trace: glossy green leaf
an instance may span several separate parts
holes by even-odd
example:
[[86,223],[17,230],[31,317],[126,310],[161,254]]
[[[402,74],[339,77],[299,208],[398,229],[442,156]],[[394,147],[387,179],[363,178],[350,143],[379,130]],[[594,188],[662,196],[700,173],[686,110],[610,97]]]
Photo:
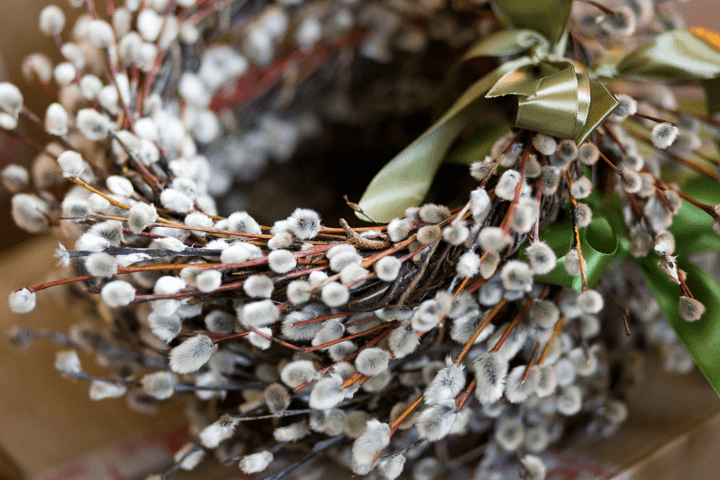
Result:
[[447,155],[445,162],[463,165],[469,165],[474,162],[482,159],[489,154],[495,142],[498,140],[512,128],[513,124],[509,122],[503,122],[501,123],[483,125],[465,141]]
[[[504,64],[471,85],[442,117],[419,137],[390,161],[373,179],[362,196],[359,205],[368,215],[380,222],[388,222],[394,218],[403,216],[406,208],[419,205],[428,192],[436,172],[452,144],[466,124],[478,111],[478,104],[484,100],[484,95],[497,81],[503,74],[527,64],[528,59],[522,58]],[[360,219],[367,220],[363,215],[357,215]]]
[[[591,289],[596,285],[603,273],[617,254],[619,242],[608,220],[601,216],[596,216],[588,227],[580,229],[581,248],[587,265],[586,276],[588,285]],[[569,287],[579,292],[582,291],[582,278],[568,275],[564,267],[566,256],[573,244],[573,229],[570,219],[567,215],[562,221],[551,224],[543,228],[540,232],[540,238],[548,243],[558,257],[557,265],[555,269],[547,275],[534,277],[539,281]]]
[[657,257],[652,255],[645,258],[636,260],[648,286],[657,300],[663,313],[685,347],[716,393],[720,396],[720,285],[699,268],[678,258],[678,266],[688,274],[686,282],[695,297],[703,302],[707,310],[699,321],[690,323],[679,317],[679,297],[681,293],[680,287],[669,280],[667,276],[657,264]]
[[[688,201],[684,200],[681,209],[674,217],[670,231],[676,238],[676,254],[683,256],[696,252],[712,250],[720,250],[720,238],[712,230],[713,221],[712,217]],[[684,185],[682,189],[684,193],[701,202],[712,205],[720,204],[720,183],[706,177],[698,176]]]

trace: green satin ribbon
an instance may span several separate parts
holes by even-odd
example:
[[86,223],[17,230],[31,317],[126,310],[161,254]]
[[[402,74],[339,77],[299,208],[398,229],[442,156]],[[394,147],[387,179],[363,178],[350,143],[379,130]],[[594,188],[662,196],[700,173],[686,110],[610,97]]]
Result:
[[699,36],[713,33],[702,29],[693,29],[689,30],[673,30],[660,35],[640,48],[622,58],[615,68],[618,76],[642,80],[667,82],[696,79],[711,79],[720,76],[720,52]]
[[[601,216],[596,216],[588,227],[579,229],[582,250],[586,265],[586,278],[589,288],[593,288],[609,265],[612,260],[618,256],[620,244],[608,220]],[[556,268],[548,274],[534,277],[538,281],[569,287],[579,292],[582,291],[582,277],[569,276],[564,267],[566,257],[574,243],[574,231],[568,215],[561,221],[547,226],[541,230],[540,236],[553,250],[558,258]],[[520,254],[520,258],[525,258],[524,247]]]
[[507,25],[511,28],[532,30],[540,33],[544,38],[548,39],[550,44],[554,45],[560,42],[565,34],[566,28],[571,12],[572,0],[492,0],[491,5],[497,16]]

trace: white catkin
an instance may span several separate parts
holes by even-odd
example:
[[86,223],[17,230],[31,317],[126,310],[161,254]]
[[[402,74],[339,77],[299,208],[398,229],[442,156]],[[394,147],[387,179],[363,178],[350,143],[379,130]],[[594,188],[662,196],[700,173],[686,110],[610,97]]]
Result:
[[478,272],[480,268],[480,256],[474,252],[469,251],[459,256],[456,268],[456,272],[460,278],[469,278],[475,276]]
[[696,299],[681,295],[679,305],[679,313],[683,319],[689,322],[694,322],[700,320],[706,309],[702,303]]
[[359,373],[370,376],[377,375],[387,370],[390,358],[390,354],[381,348],[373,347],[364,349],[360,352],[355,361],[355,367]]
[[373,266],[375,272],[380,279],[386,282],[391,282],[397,279],[402,263],[398,258],[393,256],[385,256],[375,263]]
[[508,361],[499,353],[490,352],[479,356],[474,362],[474,366],[477,382],[475,392],[477,398],[481,404],[485,405],[496,402],[502,395],[504,391],[506,377],[508,372]]
[[438,372],[433,380],[428,386],[424,394],[426,404],[438,404],[445,400],[454,399],[462,390],[465,385],[464,365],[455,365],[448,359],[448,366]]
[[506,417],[496,423],[495,430],[495,439],[502,448],[507,451],[515,451],[522,443],[525,430],[523,424],[518,418]]
[[277,273],[286,273],[294,269],[297,264],[297,261],[294,255],[289,250],[274,250],[268,254],[268,264],[273,271]]
[[390,427],[386,424],[380,422],[374,418],[367,421],[366,427],[364,433],[357,438],[352,447],[352,465],[353,471],[357,474],[364,475],[368,473],[373,465],[373,457],[390,443]]
[[254,298],[270,298],[274,287],[272,280],[267,275],[252,275],[246,279],[243,288],[247,295]]
[[205,335],[200,334],[186,340],[176,347],[171,350],[169,357],[170,368],[175,372],[181,374],[194,372],[200,369],[210,358],[217,349],[217,347],[210,338]]
[[11,293],[10,293],[8,302],[11,310],[15,313],[27,313],[33,310],[36,305],[36,294],[25,288]]
[[654,146],[659,149],[665,149],[673,144],[679,133],[679,129],[670,123],[659,123],[651,130],[651,140]]
[[323,378],[316,383],[310,395],[309,402],[311,408],[322,410],[327,410],[333,408],[345,399],[345,393],[342,387],[343,380],[341,376],[336,374],[331,375]]
[[338,307],[347,303],[350,297],[350,293],[347,287],[337,282],[331,282],[325,285],[324,285],[321,291],[321,298],[326,305],[330,307]]
[[406,325],[402,325],[393,329],[393,330],[388,337],[388,345],[395,358],[402,358],[414,352],[420,343],[420,339],[414,329],[410,328]]
[[149,395],[159,400],[163,400],[171,397],[174,393],[174,378],[172,373],[162,371],[144,375],[141,380],[143,391]]
[[199,290],[206,293],[212,292],[216,290],[221,286],[222,282],[222,274],[219,270],[210,269],[199,273],[195,278],[196,285]]
[[459,415],[456,411],[455,399],[443,400],[438,403],[431,406],[418,415],[415,425],[419,436],[432,442],[437,441],[447,436],[450,432],[455,422]]
[[557,147],[557,143],[555,139],[547,135],[542,134],[538,134],[533,137],[532,143],[536,150],[542,154],[547,156],[552,154],[556,152]]
[[78,177],[85,171],[85,163],[80,154],[73,151],[64,151],[57,160],[64,177]]
[[256,328],[263,327],[273,323],[279,320],[279,312],[272,300],[267,299],[265,300],[249,303],[243,306],[238,311],[238,316],[241,322],[251,327]]
[[101,291],[101,297],[109,307],[119,307],[129,305],[135,297],[136,290],[132,285],[127,282],[120,280],[115,280],[104,285]]
[[281,372],[281,379],[289,388],[295,388],[301,384],[308,383],[316,379],[318,375],[312,362],[308,360],[299,360],[288,363]]
[[506,170],[501,176],[495,189],[495,194],[501,199],[510,201],[514,199],[516,187],[521,178],[520,174],[514,170]]
[[122,396],[126,393],[127,389],[126,385],[110,383],[96,380],[92,382],[89,392],[90,399],[95,401],[107,398],[117,398]]
[[407,219],[402,219],[396,218],[391,220],[387,227],[387,232],[389,237],[392,242],[396,243],[401,241],[407,238],[412,226],[412,222]]
[[311,291],[312,287],[310,283],[304,280],[293,280],[288,286],[286,290],[287,298],[295,305],[306,302],[310,299],[311,295]]
[[199,434],[198,436],[202,445],[207,448],[214,449],[223,441],[232,437],[234,433],[235,425],[233,419],[228,415],[224,415],[220,419],[204,428]]
[[278,383],[273,383],[267,387],[263,392],[264,399],[269,411],[276,416],[282,416],[290,403],[290,396],[285,387]]

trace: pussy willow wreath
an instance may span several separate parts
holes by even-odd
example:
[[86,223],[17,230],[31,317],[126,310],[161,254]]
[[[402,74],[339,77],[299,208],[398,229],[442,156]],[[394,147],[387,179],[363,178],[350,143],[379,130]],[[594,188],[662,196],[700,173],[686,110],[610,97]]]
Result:
[[[40,151],[31,172],[15,164],[2,170],[3,183],[13,192],[12,218],[29,232],[57,231],[64,238],[56,253],[66,278],[19,289],[8,298],[13,312],[32,313],[38,292],[60,285],[92,302],[106,320],[85,319],[66,333],[15,328],[9,335],[19,345],[46,338],[62,344],[55,367],[66,376],[90,381],[91,400],[126,396],[131,407],[145,411],[169,397],[186,397],[193,442],[177,451],[173,468],[151,478],[170,478],[178,469],[193,470],[210,451],[250,475],[269,470],[268,479],[279,478],[323,452],[316,469],[332,460],[363,476],[374,470],[389,480],[411,471],[415,480],[472,471],[475,478],[497,478],[500,466],[518,463],[522,478],[544,479],[547,471],[539,454],[577,429],[611,435],[628,414],[622,399],[641,354],[656,353],[670,371],[690,371],[694,360],[715,388],[720,384],[720,286],[687,259],[687,255],[720,247],[720,205],[713,141],[720,138],[720,35],[701,29],[685,29],[671,2],[646,0],[591,1],[549,0],[354,1],[132,0],[99,12],[92,0],[70,0],[71,5],[88,9],[68,33],[62,9],[48,5],[40,15],[40,31],[54,39],[65,61],[55,66],[42,54],[31,55],[22,66],[27,79],[59,95],[41,118],[28,109],[17,86],[0,83],[0,127]],[[286,90],[273,89],[275,103],[253,127],[240,128],[229,119],[240,100],[256,97],[289,75],[299,84],[332,55],[353,54],[390,65],[405,52],[424,53],[434,41],[465,51],[445,75],[436,122],[378,173],[358,203],[348,202],[348,212],[374,224],[364,228],[323,224],[318,213],[301,205],[289,217],[263,227],[243,210],[220,218],[212,194],[225,194],[235,178],[255,178],[270,158],[287,160],[308,130],[305,119],[275,116]],[[457,188],[450,206],[422,203],[443,160],[469,164],[472,189]],[[707,113],[680,106],[668,85],[694,84],[707,90]],[[115,374],[101,379],[84,373],[76,349],[101,354]],[[40,126],[48,142],[44,145],[25,135],[22,124]]]

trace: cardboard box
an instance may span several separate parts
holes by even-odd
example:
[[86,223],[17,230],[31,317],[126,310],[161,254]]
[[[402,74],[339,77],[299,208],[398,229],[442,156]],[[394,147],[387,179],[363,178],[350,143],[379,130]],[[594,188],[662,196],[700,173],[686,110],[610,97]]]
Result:
[[[166,403],[157,416],[145,416],[129,410],[124,399],[108,399],[93,403],[88,396],[89,383],[64,379],[53,367],[56,351],[62,348],[44,341],[32,345],[23,353],[9,347],[5,341],[0,350],[0,479],[73,480],[140,479],[149,473],[161,472],[170,465],[172,455],[189,437],[183,422],[183,404],[177,401]],[[715,480],[720,470],[720,401],[698,372],[688,375],[669,375],[650,367],[645,383],[631,400],[628,420],[614,437],[606,439],[587,439],[562,451],[554,450],[545,455],[550,471],[547,479],[574,478],[588,480],[598,478],[624,480]],[[54,266],[53,252],[58,241],[48,238],[36,238],[0,255],[0,331],[17,324],[30,328],[50,327],[64,332],[77,318],[77,308],[58,304],[51,291],[39,292],[37,309],[24,316],[9,312],[5,300],[11,291],[42,280]],[[174,480],[190,479],[242,478],[237,466],[223,467],[214,460],[192,472],[180,472]],[[93,360],[80,354],[84,367],[101,375]],[[352,478],[348,471],[334,473],[332,479]],[[517,476],[517,469],[507,472]]]

